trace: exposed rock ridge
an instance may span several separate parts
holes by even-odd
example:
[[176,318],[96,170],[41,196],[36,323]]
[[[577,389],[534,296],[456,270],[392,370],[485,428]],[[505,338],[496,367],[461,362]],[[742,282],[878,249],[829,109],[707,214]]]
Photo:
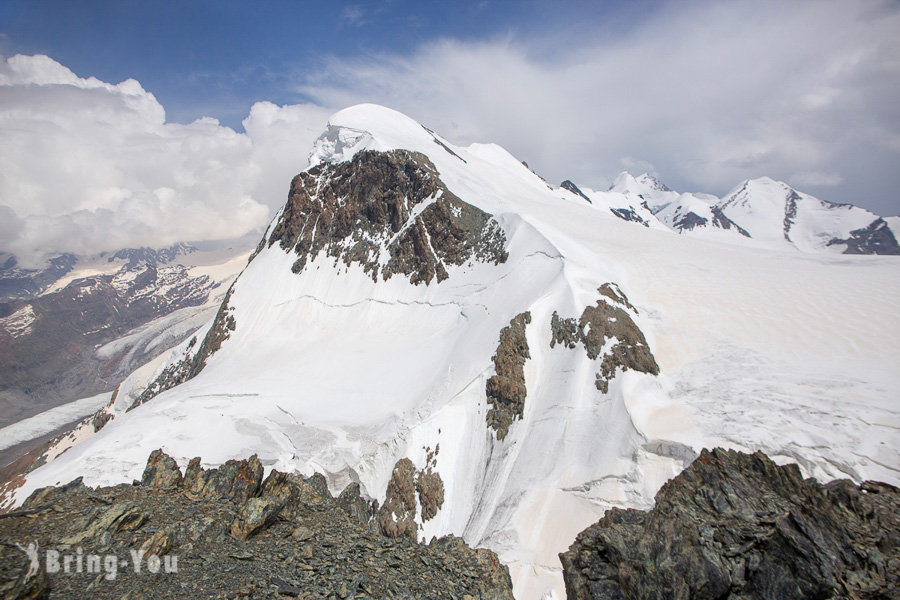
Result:
[[743,228],[725,215],[720,207],[713,205],[712,204],[711,209],[713,216],[712,224],[728,231],[733,228],[739,233],[745,237],[749,238],[751,237],[748,231]]
[[694,212],[689,212],[675,219],[674,226],[679,232],[692,230],[697,227],[702,227],[709,223],[707,219],[698,215]]
[[224,341],[230,337],[230,333],[236,329],[236,322],[232,314],[233,308],[229,304],[233,288],[233,284],[225,296],[212,325],[204,337],[198,349],[194,350],[197,339],[196,335],[188,342],[188,353],[182,360],[167,367],[163,371],[147,388],[128,410],[132,409],[152,399],[161,393],[195,377],[205,367],[207,359],[219,349]]
[[784,213],[783,230],[784,239],[789,242],[793,242],[790,238],[790,231],[795,221],[797,214],[797,200],[801,199],[799,195],[794,190],[790,190],[790,193],[786,196]]
[[527,391],[525,383],[524,370],[525,361],[530,358],[530,354],[525,331],[526,325],[531,323],[531,312],[524,312],[513,318],[508,326],[503,328],[500,333],[498,347],[492,359],[496,373],[487,380],[486,387],[487,402],[491,406],[486,416],[488,426],[495,430],[498,440],[504,440],[513,421],[522,418]]
[[[614,378],[618,367],[624,371],[630,369],[658,376],[659,368],[647,344],[645,337],[625,309],[612,305],[602,298],[595,305],[586,307],[580,318],[561,318],[555,310],[551,318],[551,349],[558,343],[569,349],[575,349],[581,342],[590,360],[601,358],[600,371],[596,375],[595,384],[598,390],[607,393],[610,380]],[[637,314],[637,310],[632,306],[616,284],[607,283],[597,289],[601,295]]]
[[569,600],[690,598],[700,600],[779,600],[816,598],[883,599],[900,597],[900,490],[884,483],[867,482],[858,487],[846,479],[822,485],[813,479],[803,480],[797,465],[778,466],[761,453],[749,454],[717,449],[703,451],[694,463],[659,490],[652,511],[611,509],[599,522],[580,533],[568,551],[560,555]]
[[[309,600],[357,598],[476,598],[488,600],[513,600],[508,570],[490,550],[469,548],[460,538],[449,536],[420,545],[405,535],[392,540],[371,527],[371,504],[360,498],[358,484],[351,485],[336,499],[331,496],[322,474],[306,478],[273,470],[263,479],[263,467],[256,458],[228,462],[217,469],[202,470],[199,458],[192,459],[183,476],[173,459],[160,450],[152,452],[141,482],[91,490],[78,479],[63,487],[42,488],[33,493],[18,512],[0,518],[0,560],[0,598],[47,598],[51,592],[55,598],[140,598],[146,600],[210,598],[302,598]],[[37,546],[40,570],[30,573],[28,556],[12,542]],[[79,561],[62,570],[66,555]],[[57,569],[50,560],[48,552],[57,552]],[[118,559],[110,570],[107,556]],[[131,561],[139,562],[139,573]]]
[[649,228],[651,224],[637,214],[633,208],[611,208],[610,210],[613,214],[621,219],[626,221],[639,223]]
[[868,254],[891,255],[900,255],[900,244],[884,219],[878,218],[866,227],[851,231],[849,237],[845,239],[833,239],[828,242],[828,246],[843,244],[847,245],[844,254]]
[[413,284],[440,282],[448,277],[447,268],[477,261],[498,264],[507,260],[505,233],[491,215],[459,199],[447,189],[431,161],[421,153],[396,150],[390,152],[360,151],[350,161],[333,164],[321,163],[294,177],[289,199],[268,240],[269,247],[278,241],[281,248],[299,255],[292,268],[296,274],[321,253],[347,265],[358,262],[375,281],[380,276],[385,280],[396,274],[408,276]]
[[564,180],[560,185],[561,188],[569,191],[581,197],[588,202],[592,204],[592,202],[588,196],[573,182],[569,180]]
[[401,458],[395,465],[386,492],[385,503],[377,510],[378,524],[383,535],[392,538],[404,536],[416,540],[420,526],[416,521],[417,513],[423,522],[428,521],[435,517],[444,503],[444,485],[439,473],[433,470],[435,457],[438,449],[433,451],[429,449],[426,467],[419,470],[409,458]]

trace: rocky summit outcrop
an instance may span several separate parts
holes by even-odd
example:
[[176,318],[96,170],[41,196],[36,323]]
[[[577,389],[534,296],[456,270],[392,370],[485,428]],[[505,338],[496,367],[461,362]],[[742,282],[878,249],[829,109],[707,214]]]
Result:
[[396,274],[406,275],[413,284],[440,282],[448,277],[447,267],[464,265],[470,262],[503,263],[507,258],[505,233],[491,215],[461,200],[446,188],[432,162],[422,153],[397,150],[388,152],[361,151],[348,162],[317,165],[295,177],[292,183],[289,198],[268,239],[269,246],[278,242],[281,248],[298,256],[292,268],[296,274],[321,253],[346,265],[360,264],[375,281],[380,275],[385,281]]
[[611,509],[598,523],[581,532],[569,550],[561,555],[569,600],[655,599],[776,600],[844,598],[855,600],[900,598],[900,490],[884,483],[866,482],[858,486],[844,479],[822,485],[813,479],[804,480],[797,465],[778,466],[759,451],[752,455],[717,449],[704,451],[686,470],[660,488],[652,511]]
[[[44,488],[33,493],[20,509],[0,517],[0,599],[48,598],[185,599],[205,598],[398,599],[438,598],[512,600],[509,571],[490,550],[469,548],[460,538],[449,536],[420,545],[408,534],[393,538],[382,535],[375,520],[376,506],[360,497],[358,484],[351,484],[336,500],[330,493],[323,476],[302,477],[273,470],[263,479],[263,467],[255,456],[245,460],[232,460],[217,469],[202,469],[199,458],[191,460],[183,475],[174,460],[160,450],[152,452],[142,479],[129,485],[92,489],[83,485],[80,478],[65,486]],[[419,485],[414,481],[408,495]]]

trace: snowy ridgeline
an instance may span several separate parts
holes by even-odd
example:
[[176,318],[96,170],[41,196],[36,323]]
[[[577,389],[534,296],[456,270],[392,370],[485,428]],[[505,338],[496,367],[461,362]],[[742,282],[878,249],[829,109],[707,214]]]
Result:
[[[365,494],[382,502],[395,464],[406,457],[420,470],[433,469],[443,481],[443,504],[430,520],[416,509],[420,538],[451,533],[496,551],[512,572],[517,598],[564,597],[558,554],[611,506],[648,508],[658,487],[685,467],[704,446],[764,451],[780,462],[797,461],[807,476],[900,482],[896,356],[900,355],[900,261],[891,257],[847,256],[834,252],[796,252],[813,237],[799,200],[789,243],[764,249],[674,233],[659,218],[665,186],[654,186],[659,197],[631,207],[643,223],[614,214],[599,200],[624,191],[554,189],[496,145],[455,146],[405,116],[365,104],[336,114],[314,150],[310,174],[266,232],[266,242],[239,277],[218,316],[192,338],[126,379],[106,413],[110,423],[30,475],[13,497],[19,503],[34,489],[84,475],[87,484],[111,484],[139,478],[150,452],[161,447],[183,467],[196,455],[209,467],[256,453],[267,469],[325,475],[333,492],[357,481]],[[381,199],[390,171],[379,180],[359,171],[338,182],[339,167],[360,159],[362,150],[387,152],[398,148],[415,153],[394,155],[408,182],[422,180],[392,204],[397,223],[379,230],[380,208],[332,192],[348,187]],[[463,235],[477,221],[474,206],[502,231],[506,256],[480,257]],[[343,207],[364,216],[344,234],[321,220],[324,211]],[[766,228],[736,216],[739,193],[722,203],[704,202],[751,234]],[[526,312],[508,365],[501,332]],[[493,411],[503,405],[513,417],[506,433],[490,427]],[[628,361],[642,348],[651,351],[659,374]],[[519,365],[522,378],[490,379]],[[717,232],[745,239],[739,230],[721,229]],[[417,188],[429,195],[413,206]]]

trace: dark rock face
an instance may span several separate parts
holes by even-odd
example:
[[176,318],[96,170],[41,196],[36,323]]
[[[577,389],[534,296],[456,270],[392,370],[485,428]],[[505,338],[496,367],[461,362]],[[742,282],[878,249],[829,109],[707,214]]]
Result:
[[[659,368],[648,346],[645,338],[626,310],[601,298],[595,305],[586,307],[580,318],[560,318],[557,312],[553,313],[551,320],[551,348],[558,344],[574,350],[580,342],[591,360],[599,359],[607,340],[615,337],[617,341],[602,358],[595,384],[598,390],[607,393],[610,380],[615,377],[617,368],[624,370],[630,369],[658,376]],[[617,285],[608,283],[598,288],[598,292],[604,297],[638,314]]]
[[712,206],[711,208],[713,216],[713,225],[726,230],[734,229],[739,233],[745,237],[751,237],[748,231],[738,225],[724,214],[719,206]]
[[406,275],[413,284],[440,282],[448,277],[447,266],[460,266],[473,261],[499,264],[507,259],[505,233],[490,215],[462,201],[450,192],[440,180],[434,165],[423,154],[398,150],[389,152],[366,151],[357,153],[350,161],[333,165],[320,164],[295,177],[292,183],[289,199],[269,238],[269,246],[278,242],[283,249],[299,255],[291,270],[298,273],[321,253],[347,265],[358,263],[375,281],[380,276],[385,280],[396,274]]
[[[385,502],[377,512],[379,529],[385,536],[393,538],[404,536],[416,540],[419,527],[415,520],[417,509],[417,498],[422,520],[427,521],[435,517],[444,503],[444,485],[439,473],[433,470],[436,451],[429,451],[426,467],[419,471],[409,458],[400,459],[395,465],[386,492]],[[350,512],[358,517],[365,511],[357,499],[359,494],[357,485]]]
[[799,195],[793,190],[791,190],[785,199],[784,217],[783,224],[783,234],[786,241],[791,242],[790,235],[790,231],[795,221],[797,213],[797,200],[801,199]]
[[592,204],[592,202],[588,196],[578,188],[576,184],[569,180],[564,180],[560,185],[561,188],[569,191],[581,197],[588,202]]
[[[510,575],[492,551],[470,549],[461,539],[449,536],[422,545],[405,535],[392,540],[347,509],[363,500],[343,502],[332,497],[321,475],[305,478],[273,471],[260,486],[262,467],[254,457],[209,470],[200,469],[199,459],[192,460],[183,477],[172,458],[157,450],[148,462],[142,484],[90,489],[77,480],[65,486],[36,490],[19,511],[0,516],[0,590],[5,598],[48,598],[51,590],[54,598],[141,598],[152,600],[211,598],[396,598],[473,598],[512,600]],[[34,543],[41,569],[32,573],[24,548]],[[47,552],[57,552],[59,561],[53,565]],[[346,490],[340,497],[350,501],[354,493]],[[65,571],[65,556],[73,558]],[[110,568],[107,556],[117,560]]]
[[878,218],[866,227],[851,231],[849,239],[834,239],[828,242],[828,246],[843,244],[848,245],[843,254],[900,255],[900,244],[886,223],[882,218]]
[[648,222],[641,217],[631,208],[626,209],[624,208],[610,208],[611,212],[620,219],[631,222],[636,222],[648,227],[650,226]]
[[[715,206],[711,206],[712,215],[712,226],[718,228],[728,230],[734,229],[742,235],[749,238],[750,234],[725,215],[719,207]],[[679,232],[692,230],[697,227],[701,227],[705,226],[710,222],[705,218],[700,216],[693,212],[689,212],[675,221],[674,226]]]
[[778,466],[760,452],[750,455],[720,449],[703,451],[694,463],[660,489],[651,512],[611,509],[599,522],[582,532],[567,552],[560,555],[569,600],[681,598],[735,600],[777,600],[823,598],[875,599],[900,598],[900,490],[884,483],[866,482],[859,487],[844,479],[823,485],[812,479],[804,480],[796,465]]
[[697,227],[705,226],[709,221],[705,218],[700,216],[693,212],[689,212],[675,221],[674,226],[679,232],[692,230]]
[[527,391],[525,383],[524,370],[525,361],[530,358],[530,354],[525,331],[526,325],[531,323],[531,315],[529,311],[518,315],[511,320],[509,325],[501,330],[499,345],[493,358],[496,374],[489,378],[486,385],[487,402],[491,406],[486,416],[488,426],[495,430],[498,440],[504,440],[513,421],[522,418]]
[[403,458],[396,463],[390,480],[388,484],[385,501],[379,512],[379,522],[382,530],[386,536],[393,538],[405,536],[415,540],[418,526],[415,522],[416,503],[415,490],[415,465],[407,458]]

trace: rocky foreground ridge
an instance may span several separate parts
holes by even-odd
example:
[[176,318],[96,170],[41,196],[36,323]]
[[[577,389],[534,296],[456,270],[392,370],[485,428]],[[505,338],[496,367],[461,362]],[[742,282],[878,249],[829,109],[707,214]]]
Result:
[[686,470],[660,488],[652,511],[612,509],[597,523],[581,533],[568,551],[560,555],[569,600],[659,599],[776,600],[801,599],[900,599],[900,490],[887,484],[868,481],[858,486],[845,479],[823,485],[812,479],[803,480],[797,465],[778,466],[759,451],[752,455],[719,449],[703,452]]
[[336,498],[332,497],[321,474],[305,478],[272,470],[263,480],[263,467],[257,458],[229,461],[217,469],[202,470],[199,459],[192,460],[183,475],[174,460],[158,450],[151,455],[140,483],[93,489],[83,485],[80,479],[63,486],[43,488],[34,492],[18,511],[0,516],[0,598],[63,598],[167,599],[174,598],[275,598],[334,599],[427,598],[513,600],[508,570],[490,550],[469,548],[459,537],[447,536],[422,545],[401,531],[394,539],[384,532],[376,505],[361,498],[358,485],[350,485]]

